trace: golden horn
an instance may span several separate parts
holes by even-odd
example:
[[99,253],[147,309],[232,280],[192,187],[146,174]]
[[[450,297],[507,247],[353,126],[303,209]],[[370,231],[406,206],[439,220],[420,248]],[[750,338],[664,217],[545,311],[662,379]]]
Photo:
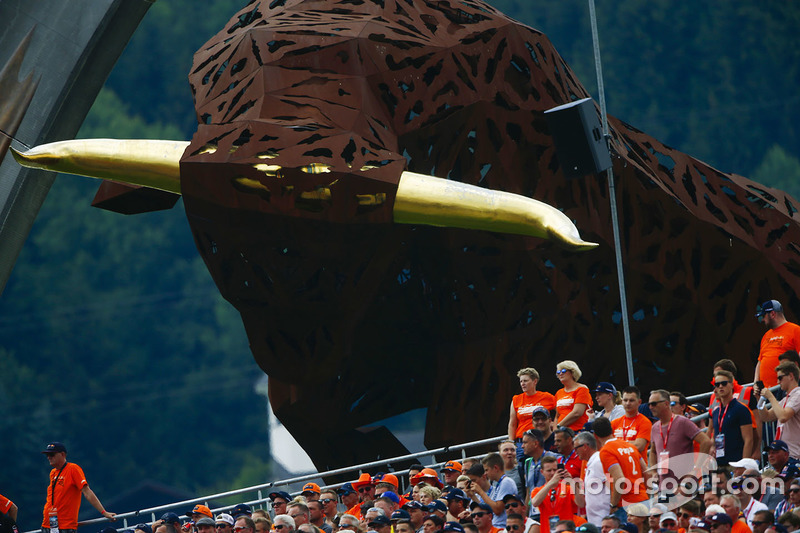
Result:
[[180,194],[180,180],[179,161],[189,143],[185,141],[91,139],[54,142],[35,147],[23,153],[17,151],[12,148],[13,156],[20,165],[27,167],[80,175],[147,187]]
[[486,189],[476,186],[406,171],[401,175],[393,210],[394,222],[463,228],[524,235],[552,239],[574,250],[586,250],[594,248],[597,244],[582,240],[576,227],[566,215],[548,204],[523,196],[507,192]]

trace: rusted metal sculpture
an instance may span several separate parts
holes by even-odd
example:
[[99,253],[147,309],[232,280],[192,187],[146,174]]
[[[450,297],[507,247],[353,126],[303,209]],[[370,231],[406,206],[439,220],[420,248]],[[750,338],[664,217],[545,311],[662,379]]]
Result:
[[[601,176],[565,181],[542,112],[588,94],[544,35],[475,0],[274,0],[251,3],[196,54],[190,75],[200,127],[180,160],[180,189],[196,244],[223,296],[241,312],[255,358],[270,378],[270,397],[276,413],[320,468],[398,452],[401,447],[386,431],[361,432],[357,429],[410,409],[428,408],[426,444],[437,445],[503,433],[517,368],[532,365],[544,375],[540,388],[556,388],[551,372],[559,359],[579,360],[588,381],[611,378],[624,367],[606,181]],[[757,303],[775,295],[791,309],[800,310],[796,297],[800,234],[792,198],[738,176],[723,174],[612,118],[612,150],[619,189],[636,369],[643,385],[695,390],[707,386],[709,362],[723,355],[734,357],[747,372],[761,328],[750,318]],[[394,224],[406,170],[488,189],[506,191],[559,206],[599,248],[578,255],[537,238],[457,228]],[[105,184],[103,194],[124,203],[129,186]]]

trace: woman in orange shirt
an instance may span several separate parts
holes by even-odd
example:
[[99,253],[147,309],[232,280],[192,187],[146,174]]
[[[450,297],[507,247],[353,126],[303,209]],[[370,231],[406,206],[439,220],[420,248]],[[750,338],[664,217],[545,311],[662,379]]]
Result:
[[577,364],[573,361],[567,360],[558,363],[556,375],[564,387],[555,393],[557,416],[557,426],[569,427],[575,431],[581,430],[588,420],[587,409],[592,403],[591,393],[587,386],[578,382],[582,374]]
[[533,429],[532,420],[532,414],[535,408],[541,406],[550,412],[555,409],[555,399],[553,395],[547,392],[536,390],[539,379],[539,373],[533,368],[522,368],[517,372],[522,393],[514,396],[511,403],[508,430],[509,440],[513,441],[517,448],[517,460],[521,462],[524,455],[521,445],[522,435],[528,430]]

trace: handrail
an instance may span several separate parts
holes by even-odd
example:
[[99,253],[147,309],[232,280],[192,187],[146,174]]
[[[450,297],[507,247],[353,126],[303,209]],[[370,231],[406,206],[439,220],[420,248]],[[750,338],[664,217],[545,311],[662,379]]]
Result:
[[[202,503],[207,505],[208,501],[248,493],[257,492],[258,498],[243,502],[251,506],[265,503],[270,504],[269,496],[264,497],[261,491],[313,480],[327,476],[331,476],[353,472],[358,472],[380,466],[385,466],[391,468],[390,464],[428,456],[435,457],[436,454],[462,451],[462,458],[466,458],[466,449],[493,444],[507,439],[507,434],[497,437],[489,438],[451,446],[447,446],[400,456],[322,472],[317,472],[286,479],[223,492],[149,508],[117,514],[115,519],[123,521],[123,528],[129,528],[128,518],[142,517],[150,513],[152,522],[156,520],[156,513],[163,512],[177,508],[186,508],[194,504]],[[713,393],[712,391],[687,397],[687,401],[692,402],[708,399]],[[107,522],[107,518],[102,517],[79,522],[78,526]],[[690,418],[695,423],[709,418],[709,412]],[[232,509],[236,504],[212,508],[212,513]],[[343,485],[344,483],[323,486],[322,488],[335,489]],[[399,471],[391,469],[392,473],[403,475],[408,473],[408,469]],[[442,466],[444,462],[437,462],[428,466],[434,468]],[[39,533],[38,528],[24,533]],[[777,390],[780,386],[773,386],[771,390]],[[746,387],[754,385],[749,383],[741,386]],[[185,514],[180,517],[185,518]]]
[[[155,520],[155,513],[164,512],[176,508],[186,508],[192,505],[200,503],[206,504],[208,501],[246,493],[259,492],[268,489],[304,482],[323,477],[370,469],[379,466],[389,466],[393,463],[444,453],[456,451],[462,451],[462,457],[467,457],[464,452],[468,449],[497,443],[508,438],[507,434],[497,437],[489,438],[457,445],[447,446],[400,456],[322,472],[311,473],[283,480],[276,481],[185,500],[164,505],[129,512],[117,514],[115,519],[124,521],[124,528],[129,528],[126,519],[151,514],[152,518],[151,522]],[[107,518],[102,517],[79,522],[78,526],[107,522]],[[264,497],[260,495],[256,500],[245,502],[251,505],[262,503],[269,501],[269,497]],[[231,509],[236,505],[228,505],[211,510],[216,511]],[[343,483],[326,486],[322,488],[339,488]],[[408,470],[395,472],[404,475]],[[24,533],[38,533],[38,529]],[[443,463],[435,463],[431,466],[443,465]]]

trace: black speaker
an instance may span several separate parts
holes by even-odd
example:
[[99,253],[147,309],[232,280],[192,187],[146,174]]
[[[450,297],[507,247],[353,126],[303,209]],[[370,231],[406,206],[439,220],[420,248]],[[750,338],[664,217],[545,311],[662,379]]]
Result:
[[593,101],[590,97],[546,110],[545,114],[554,142],[559,163],[566,177],[578,177],[601,172],[609,168],[612,164],[607,143],[603,136],[600,121]]

